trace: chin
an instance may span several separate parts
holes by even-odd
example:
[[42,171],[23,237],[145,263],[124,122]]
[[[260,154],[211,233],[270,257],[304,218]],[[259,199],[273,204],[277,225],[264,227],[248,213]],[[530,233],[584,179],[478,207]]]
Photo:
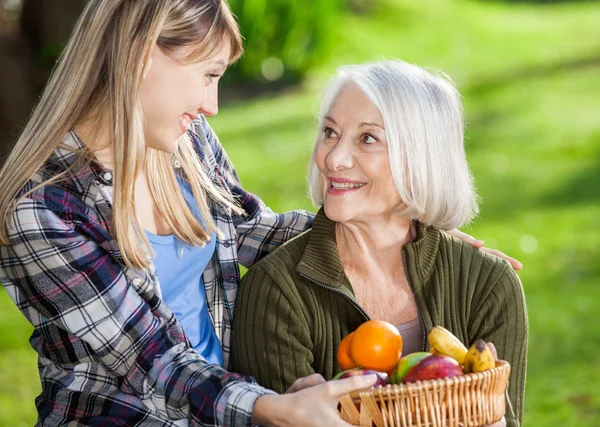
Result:
[[179,145],[179,140],[183,135],[179,132],[168,131],[164,131],[160,133],[150,134],[146,134],[146,146],[155,150],[170,154],[176,153]]
[[159,146],[155,146],[149,147],[159,151],[168,154],[174,154],[177,150],[177,145],[163,145]]
[[168,154],[172,154],[176,152],[178,148],[178,140],[174,140],[173,142],[169,143],[160,143],[149,145],[151,144],[147,144],[149,147],[154,149]]
[[324,205],[324,211],[327,217],[332,221],[337,223],[342,222],[348,221],[354,217],[354,212],[353,212],[345,206],[340,206],[340,204],[334,203],[327,203],[327,200],[325,200]]
[[177,142],[174,143],[167,146],[163,149],[160,151],[162,151],[169,154],[173,154],[177,152],[178,146]]

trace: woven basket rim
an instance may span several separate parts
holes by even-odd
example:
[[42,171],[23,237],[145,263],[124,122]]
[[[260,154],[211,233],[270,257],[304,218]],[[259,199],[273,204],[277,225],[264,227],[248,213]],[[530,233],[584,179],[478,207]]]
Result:
[[492,375],[504,375],[508,376],[510,372],[510,364],[506,361],[497,359],[495,367],[482,372],[465,374],[457,376],[439,379],[428,380],[405,384],[389,384],[385,386],[380,386],[368,389],[359,390],[349,393],[349,397],[354,401],[360,402],[361,396],[370,395],[376,396],[380,398],[383,395],[388,395],[400,393],[417,393],[421,391],[429,390],[459,383],[463,383],[478,382]]

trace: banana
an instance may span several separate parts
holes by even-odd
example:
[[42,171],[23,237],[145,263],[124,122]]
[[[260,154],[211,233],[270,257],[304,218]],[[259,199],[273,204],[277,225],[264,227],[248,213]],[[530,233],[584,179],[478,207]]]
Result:
[[459,339],[446,329],[440,326],[435,326],[430,330],[428,337],[432,350],[439,354],[448,356],[456,360],[459,364],[463,365],[468,349],[461,343]]
[[464,373],[471,373],[482,372],[495,367],[495,360],[491,351],[483,339],[479,339],[472,344],[468,351],[464,361]]

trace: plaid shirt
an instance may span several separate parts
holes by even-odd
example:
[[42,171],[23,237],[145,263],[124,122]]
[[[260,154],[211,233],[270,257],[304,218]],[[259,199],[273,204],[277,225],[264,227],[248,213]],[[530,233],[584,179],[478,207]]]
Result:
[[[92,161],[67,173],[65,179],[38,189],[19,202],[8,230],[12,244],[0,247],[0,278],[13,301],[35,328],[29,341],[37,353],[43,393],[35,400],[39,415],[38,425],[52,426],[65,424],[127,426],[163,426],[194,425],[242,426],[251,424],[251,413],[255,400],[268,391],[256,385],[253,379],[228,372],[218,366],[208,364],[191,348],[180,324],[160,296],[160,288],[153,263],[146,271],[127,268],[111,233],[112,173]],[[235,298],[240,275],[238,262],[248,267],[283,242],[306,230],[312,223],[313,215],[303,211],[275,214],[256,197],[243,189],[227,156],[204,117],[198,116],[190,132],[205,170],[214,183],[235,195],[246,212],[244,216],[233,215],[214,203],[212,207],[214,221],[225,236],[217,242],[215,253],[203,275],[209,312],[224,351],[227,367]],[[27,185],[25,191],[68,168],[80,157],[71,150],[60,146]],[[81,149],[81,144],[71,132],[64,138],[63,145]]]

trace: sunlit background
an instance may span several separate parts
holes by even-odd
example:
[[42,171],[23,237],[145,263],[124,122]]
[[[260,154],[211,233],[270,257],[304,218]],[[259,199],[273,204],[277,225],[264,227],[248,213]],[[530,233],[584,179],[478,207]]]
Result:
[[[424,66],[443,69],[457,82],[466,106],[468,155],[482,201],[480,216],[467,231],[487,243],[520,259],[526,266],[519,274],[524,285],[529,309],[530,337],[525,417],[525,426],[600,426],[600,133],[600,2],[588,1],[360,0],[238,0],[230,2],[240,20],[248,51],[240,63],[227,72],[220,114],[210,121],[232,159],[246,188],[260,195],[274,210],[313,209],[306,196],[306,168],[316,131],[314,115],[320,88],[339,65],[383,58],[400,58]],[[0,153],[6,153],[34,103],[84,1],[70,0],[0,0]],[[34,399],[40,391],[35,355],[27,343],[31,328],[4,292],[0,289],[0,426],[32,426],[36,419]]]

